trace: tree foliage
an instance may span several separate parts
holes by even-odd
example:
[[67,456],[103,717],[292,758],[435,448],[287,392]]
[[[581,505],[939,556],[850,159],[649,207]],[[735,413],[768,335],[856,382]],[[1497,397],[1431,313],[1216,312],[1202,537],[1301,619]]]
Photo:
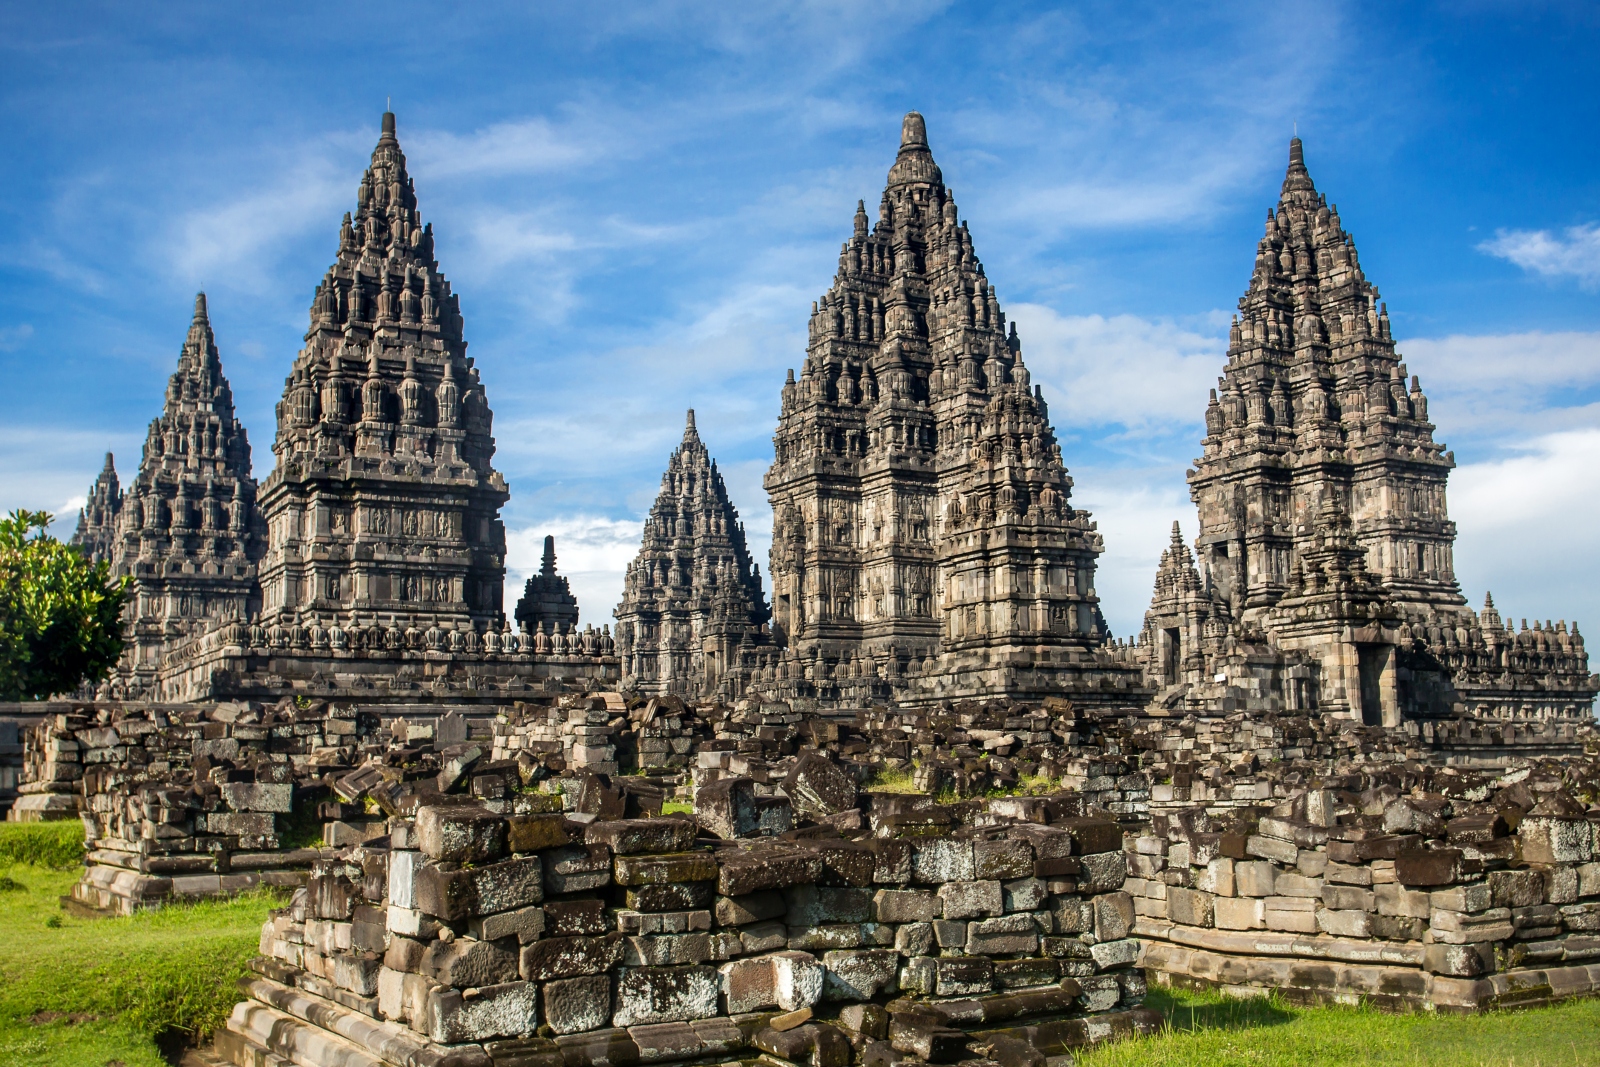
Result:
[[0,700],[35,700],[76,690],[82,683],[102,680],[119,659],[123,645],[120,619],[128,579],[111,581],[107,562],[91,563],[77,548],[62,543],[46,533],[53,516],[19,509],[0,521]]

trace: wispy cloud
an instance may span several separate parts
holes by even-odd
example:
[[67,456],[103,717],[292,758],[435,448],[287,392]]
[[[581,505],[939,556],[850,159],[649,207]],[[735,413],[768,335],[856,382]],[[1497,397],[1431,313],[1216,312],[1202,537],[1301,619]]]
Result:
[[1520,445],[1534,435],[1568,427],[1600,425],[1600,332],[1529,332],[1509,334],[1462,335],[1404,340],[1397,346],[1430,398],[1430,416],[1446,439],[1478,449],[1497,447],[1505,443]]
[[21,347],[34,335],[34,329],[30,323],[21,323],[14,326],[0,328],[0,351],[11,351]]
[[1218,321],[1204,324],[1208,330],[1130,315],[1064,315],[1047,306],[1025,303],[1012,306],[1011,316],[1017,323],[1025,360],[1035,380],[1046,386],[1053,419],[1060,427],[1116,427],[1169,433],[1174,425],[1191,426],[1201,419],[1207,389],[1225,362],[1227,317],[1217,312]]
[[1548,230],[1497,230],[1494,238],[1478,245],[1479,250],[1507,260],[1527,271],[1550,278],[1574,277],[1585,290],[1600,287],[1600,222],[1566,228],[1559,236]]

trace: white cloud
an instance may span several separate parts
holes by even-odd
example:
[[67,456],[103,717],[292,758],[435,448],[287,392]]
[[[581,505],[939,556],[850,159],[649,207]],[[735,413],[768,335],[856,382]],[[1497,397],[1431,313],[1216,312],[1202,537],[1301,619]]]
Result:
[[469,134],[460,135],[440,130],[423,130],[403,135],[409,166],[419,177],[436,178],[467,176],[482,177],[538,173],[569,169],[636,143],[637,133],[615,128],[614,124],[586,115],[580,127],[559,128],[542,116],[495,124]]
[[21,323],[15,326],[0,328],[0,351],[12,351],[22,346],[34,333],[33,327],[27,323]]
[[1081,468],[1073,472],[1076,483],[1073,495],[1073,505],[1090,511],[1106,546],[1098,562],[1095,585],[1103,613],[1113,634],[1125,638],[1137,633],[1149,604],[1160,554],[1168,546],[1172,521],[1180,521],[1186,541],[1192,542],[1196,532],[1195,512],[1179,471],[1174,478],[1173,473]]
[[1430,417],[1448,440],[1462,434],[1470,444],[1493,438],[1509,438],[1519,443],[1536,433],[1577,426],[1600,425],[1600,409],[1589,391],[1600,387],[1600,332],[1532,332],[1497,335],[1453,335],[1442,338],[1405,340],[1398,346],[1411,371],[1419,375],[1430,402]]
[[[336,236],[340,211],[354,207],[356,177],[345,167],[307,147],[296,162],[265,183],[238,196],[189,212],[175,223],[178,236],[165,257],[180,279],[191,285],[204,285],[223,275],[231,284],[272,278],[271,269],[283,248],[314,230],[326,232],[331,243]],[[334,249],[330,243],[328,254],[331,259]]]
[[1478,244],[1479,250],[1507,260],[1527,271],[1548,277],[1575,276],[1584,288],[1600,287],[1600,222],[1566,228],[1560,237],[1547,230],[1497,230],[1494,239]]
[[1528,442],[1516,455],[1489,462],[1463,465],[1452,475],[1450,511],[1459,528],[1456,552],[1457,575],[1475,607],[1487,590],[1495,591],[1497,604],[1505,614],[1576,617],[1600,628],[1600,588],[1585,578],[1600,550],[1600,429],[1588,428],[1543,435]]
[[1056,428],[1117,425],[1170,432],[1173,423],[1190,426],[1203,416],[1206,392],[1225,363],[1226,335],[1209,335],[1170,322],[1132,316],[1062,315],[1048,307],[1027,303],[1012,305],[1011,315],[1017,324],[1025,361],[1035,381],[1046,385],[1052,420]]

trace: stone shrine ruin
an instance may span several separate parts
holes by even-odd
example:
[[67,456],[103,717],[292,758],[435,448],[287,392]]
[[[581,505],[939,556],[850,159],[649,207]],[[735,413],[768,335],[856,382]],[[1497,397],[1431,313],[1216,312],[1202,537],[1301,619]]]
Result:
[[1337,211],[1313,186],[1298,138],[1235,324],[1190,485],[1199,524],[1192,544],[1175,522],[1140,634],[1125,642],[1107,632],[1093,575],[1104,542],[1073,488],[1047,409],[913,111],[873,221],[860,203],[832,285],[812,309],[805,361],[785,381],[766,490],[774,513],[769,592],[693,411],[663,476],[610,629],[584,628],[551,538],[509,621],[503,607],[506,484],[493,466],[492,416],[388,115],[279,405],[274,470],[257,489],[202,297],[135,479],[124,491],[108,456],[74,540],[131,579],[128,656],[98,693],[30,710],[13,819],[83,817],[91,844],[77,902],[116,913],[267,883],[292,893],[267,925],[242,1000],[206,1055],[242,1067],[574,1067],[696,1062],[1064,1067],[1070,1049],[1161,1025],[1142,1001],[1148,981],[1428,1011],[1480,1011],[1600,992],[1600,757],[1587,652],[1575,623],[1509,625],[1492,603],[1472,612],[1455,578],[1445,488],[1452,465]]

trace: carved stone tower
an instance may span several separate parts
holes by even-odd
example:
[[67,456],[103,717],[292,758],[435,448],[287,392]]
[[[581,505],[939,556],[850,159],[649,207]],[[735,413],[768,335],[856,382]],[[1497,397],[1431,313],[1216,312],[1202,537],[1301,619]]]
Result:
[[721,683],[740,673],[744,654],[769,643],[764,627],[769,615],[761,587],[760,572],[749,555],[744,530],[715,463],[698,435],[691,409],[681,444],[671,455],[658,497],[645,524],[640,552],[626,571],[624,599],[616,610],[618,651],[626,680],[644,692],[708,695],[728,688]]
[[1361,270],[1352,238],[1343,230],[1337,210],[1316,192],[1295,138],[1277,209],[1269,211],[1251,282],[1231,332],[1226,371],[1207,408],[1204,453],[1189,478],[1192,497],[1200,508],[1200,562],[1221,596],[1245,619],[1257,619],[1285,593],[1296,561],[1324,535],[1317,523],[1330,499],[1349,519],[1356,542],[1402,613],[1465,608],[1453,569],[1454,526],[1446,514],[1445,485],[1454,457],[1435,441],[1419,381],[1399,362],[1385,307]]
[[579,605],[570,590],[568,579],[557,574],[554,536],[546,536],[540,572],[527,580],[523,594],[516,606],[514,618],[525,634],[533,634],[543,631],[549,633],[567,633],[575,629],[579,618]]
[[276,468],[263,484],[260,500],[270,528],[270,547],[262,568],[263,611],[275,621],[309,617],[451,631],[500,625],[506,536],[498,512],[508,496],[503,477],[490,466],[494,450],[489,404],[466,350],[459,304],[435,261],[431,226],[423,225],[391,113],[385,113],[380,138],[358,189],[356,212],[341,225],[337,258],[316,290],[304,347],[295,360],[277,411]]
[[122,495],[112,453],[108,452],[101,472],[89,489],[84,507],[80,509],[77,526],[69,542],[78,547],[93,561],[110,560],[116,521],[122,502]]
[[137,475],[123,494],[110,551],[113,575],[133,578],[125,612],[127,643],[118,673],[123,684],[149,693],[165,652],[219,621],[247,616],[260,608],[256,566],[266,547],[266,528],[256,505],[256,484],[251,475],[251,451],[245,429],[237,418],[202,294],[197,295],[193,319],[174,374],[169,379],[163,415],[151,422]]
[[[1031,388],[1014,325],[1010,331],[929,148],[923,118],[913,111],[903,121],[901,144],[873,225],[860,204],[832,287],[813,308],[806,363],[784,386],[773,466],[765,479],[775,520],[771,563],[775,635],[791,647],[811,676],[876,676],[893,685],[907,668],[935,656],[939,672],[978,670],[1022,656],[1031,664],[1082,659],[1106,637],[1094,590],[1095,561],[1103,546],[1087,513],[1070,507],[1071,486],[1038,389]],[[987,673],[975,691],[998,693],[1012,689],[1012,677]]]

